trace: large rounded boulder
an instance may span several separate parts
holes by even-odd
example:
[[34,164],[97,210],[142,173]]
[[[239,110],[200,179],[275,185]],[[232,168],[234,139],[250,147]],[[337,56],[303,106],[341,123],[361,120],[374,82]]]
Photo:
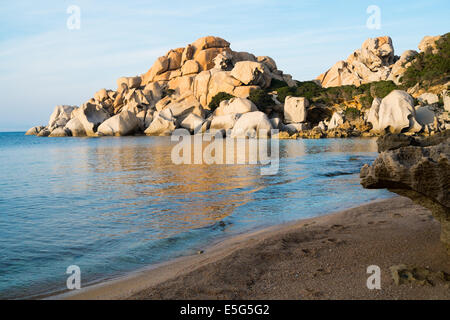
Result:
[[49,130],[52,131],[57,128],[60,127],[64,127],[71,118],[71,115],[73,111],[77,108],[76,106],[62,105],[58,105],[60,106],[56,106],[53,112],[50,117],[48,125]]
[[146,135],[153,136],[167,136],[171,134],[176,128],[176,121],[168,108],[164,110],[155,112],[152,121],[149,126],[144,132]]
[[401,90],[394,90],[383,99],[379,108],[379,130],[384,130],[389,129],[393,133],[399,133],[405,131],[411,131],[415,132],[420,131],[422,127],[415,119],[414,99],[407,93]]
[[265,113],[258,111],[253,112],[249,112],[242,115],[240,117],[235,124],[231,133],[231,137],[251,138],[262,137],[266,137],[270,135],[272,127],[272,125],[269,119]]
[[123,136],[132,134],[139,130],[140,122],[134,112],[126,110],[124,110],[120,113],[108,119],[99,126],[97,132],[99,135],[112,136]]

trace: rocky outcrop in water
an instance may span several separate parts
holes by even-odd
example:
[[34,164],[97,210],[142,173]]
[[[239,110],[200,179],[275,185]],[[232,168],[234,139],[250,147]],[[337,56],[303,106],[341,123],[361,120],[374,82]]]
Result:
[[[265,56],[256,56],[250,53],[233,51],[227,41],[219,37],[208,36],[199,39],[183,48],[174,49],[159,57],[147,72],[139,76],[118,78],[116,91],[103,89],[95,93],[94,97],[80,107],[72,106],[57,106],[46,127],[35,127],[27,131],[27,135],[53,136],[95,136],[128,135],[138,133],[144,133],[150,135],[167,135],[177,128],[186,128],[192,132],[196,130],[208,130],[213,118],[221,116],[221,110],[232,110],[225,112],[235,113],[234,118],[238,118],[245,113],[258,111],[258,107],[245,108],[245,105],[253,104],[247,98],[252,90],[268,88],[274,79],[295,86],[291,76],[280,71],[272,58]],[[213,114],[209,104],[218,93],[228,94],[241,100],[230,100]],[[227,129],[233,128],[226,124]],[[216,127],[219,121],[215,121]]]
[[[250,53],[233,51],[229,42],[221,38],[209,36],[198,39],[185,47],[169,50],[165,55],[158,58],[146,73],[136,76],[118,78],[116,90],[100,89],[87,101],[79,107],[62,105],[55,108],[46,126],[32,127],[26,134],[44,137],[87,136],[118,136],[138,134],[155,135],[169,135],[177,128],[185,128],[192,133],[221,131],[229,134],[242,115],[250,112],[264,123],[263,127],[267,127],[266,120],[260,117],[257,111],[265,113],[273,129],[284,131],[279,137],[290,138],[325,138],[372,136],[390,132],[414,134],[433,134],[450,127],[450,116],[441,106],[440,97],[432,93],[424,93],[418,97],[419,106],[412,96],[405,91],[395,90],[381,100],[372,93],[364,98],[374,98],[371,108],[364,106],[354,97],[347,101],[341,97],[330,98],[326,103],[316,97],[308,99],[302,95],[309,93],[302,90],[300,83],[278,69],[275,60],[266,56],[256,56]],[[361,49],[354,52],[345,63],[345,67],[337,67],[323,75],[320,80],[324,87],[345,84],[357,84],[386,79],[391,75],[401,77],[405,65],[416,53],[408,50],[399,58],[394,56],[392,41],[388,36],[366,40]],[[450,104],[446,90],[441,96],[446,109]],[[253,136],[254,125],[250,125],[244,135]],[[291,93],[278,98],[280,88]],[[317,82],[310,82],[323,91]]]
[[410,198],[414,201],[430,209],[435,217],[440,221],[442,226],[441,239],[450,251],[450,129],[428,138],[422,139],[414,138],[401,135],[386,135],[378,141],[380,154],[372,164],[363,166],[360,173],[361,183],[365,188],[386,188],[391,191]]

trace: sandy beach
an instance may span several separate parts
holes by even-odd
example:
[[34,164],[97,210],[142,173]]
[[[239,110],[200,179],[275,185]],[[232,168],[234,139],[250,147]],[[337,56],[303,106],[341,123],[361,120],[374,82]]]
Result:
[[[450,257],[439,240],[439,223],[435,221],[428,210],[414,204],[408,198],[397,197],[386,200],[376,201],[356,208],[324,216],[275,227],[231,238],[213,246],[196,255],[178,259],[150,270],[140,272],[124,278],[85,288],[79,291],[52,297],[58,299],[450,299]],[[397,265],[406,265],[417,280],[398,285],[394,282],[390,268]],[[381,267],[381,290],[369,290],[366,284],[368,276],[367,269],[371,264]]]

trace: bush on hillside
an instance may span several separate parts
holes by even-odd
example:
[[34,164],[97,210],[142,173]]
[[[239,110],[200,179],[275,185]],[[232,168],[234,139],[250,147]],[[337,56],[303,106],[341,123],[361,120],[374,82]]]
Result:
[[295,96],[302,97],[304,97],[308,99],[313,99],[313,98],[318,96],[322,93],[324,89],[314,81],[306,81],[302,82],[297,82],[298,86],[295,90]]
[[268,89],[269,91],[273,91],[280,88],[285,87],[289,86],[288,85],[285,81],[278,80],[274,78],[272,78],[270,86]]
[[360,115],[360,111],[357,109],[353,107],[348,107],[350,108],[345,109],[344,114],[345,114],[345,118],[351,121],[351,120],[355,120],[359,118]]
[[366,95],[362,95],[359,100],[363,108],[368,109],[366,108],[370,108],[373,102],[374,98],[370,95],[364,94]]
[[392,81],[377,81],[379,82],[375,82],[371,83],[370,88],[370,93],[373,98],[377,97],[382,99],[383,98],[389,94],[389,93],[398,88],[396,84]]
[[357,87],[353,85],[349,85],[343,86],[326,88],[320,93],[319,98],[321,101],[327,104],[332,104],[339,103],[343,101],[348,101],[353,99],[357,96],[359,96],[359,100],[364,108],[369,108],[371,105],[374,98],[383,98],[392,91],[398,88],[393,81],[378,81],[360,85],[361,86]]
[[254,103],[257,107],[262,108],[269,106],[274,105],[274,102],[271,95],[266,92],[265,90],[261,89],[254,89],[253,91],[252,89],[248,98],[250,100]]
[[432,85],[442,84],[448,82],[450,79],[450,32],[441,37],[436,43],[437,52],[433,53],[431,49],[420,53],[413,59],[410,66],[406,70],[401,80],[402,85],[407,88],[412,87],[418,83],[420,87],[427,88]]
[[360,94],[360,93],[357,87],[353,85],[347,85],[345,86],[325,88],[321,94],[320,93],[319,99],[326,104],[332,105],[344,101],[352,100],[356,95]]
[[300,97],[304,97],[310,100],[314,98],[319,96],[324,89],[319,85],[313,81],[305,81],[303,82],[297,81],[297,87],[292,87],[286,86],[278,88],[276,90],[278,97],[279,102],[284,102],[286,97],[289,96]]
[[[375,97],[383,98],[398,87],[393,81],[380,81],[363,84],[358,87],[354,85],[348,85],[335,87],[323,88],[314,81],[305,81],[303,82],[297,81],[297,87],[284,86],[275,89],[278,95],[277,99],[281,102],[284,103],[286,96],[304,97],[313,102],[323,103],[329,105],[333,105],[352,100],[357,96],[363,108],[370,108],[372,102]],[[274,91],[270,87],[267,92]]]
[[209,106],[210,110],[213,111],[219,107],[221,101],[228,100],[234,98],[234,96],[230,94],[224,92],[220,92],[214,96],[208,106]]

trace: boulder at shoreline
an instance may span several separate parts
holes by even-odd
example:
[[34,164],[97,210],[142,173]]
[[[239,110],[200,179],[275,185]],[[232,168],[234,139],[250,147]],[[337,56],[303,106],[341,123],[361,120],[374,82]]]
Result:
[[363,187],[371,189],[386,188],[391,191],[407,197],[431,210],[433,214],[441,223],[442,230],[441,235],[442,241],[450,251],[450,136],[450,129],[434,136],[423,139],[417,139],[401,135],[389,135],[379,139],[379,157],[370,165],[363,165],[360,175]]

